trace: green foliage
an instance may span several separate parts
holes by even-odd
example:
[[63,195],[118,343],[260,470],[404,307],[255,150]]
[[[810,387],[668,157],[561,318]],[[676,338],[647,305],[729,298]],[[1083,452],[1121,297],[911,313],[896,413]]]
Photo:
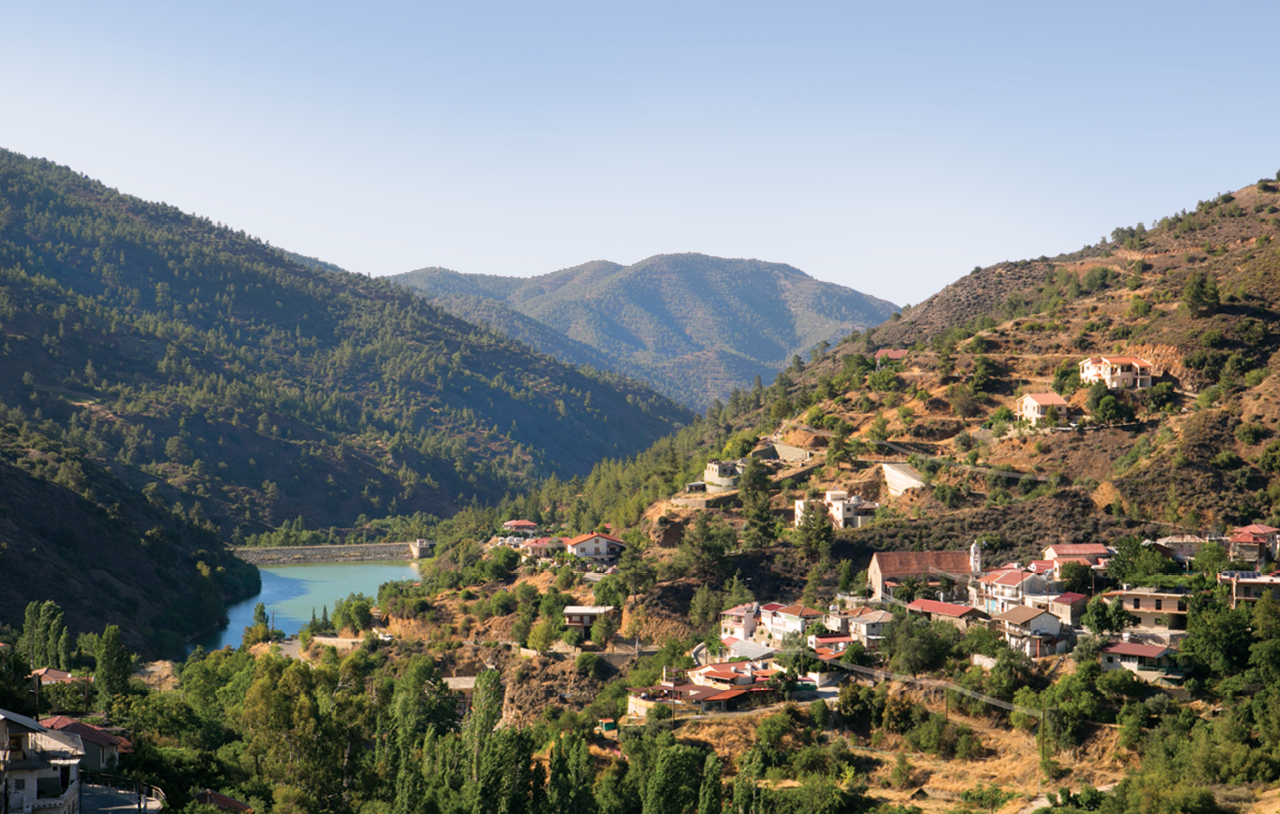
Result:
[[1181,297],[1181,302],[1192,316],[1202,317],[1215,313],[1219,307],[1219,297],[1215,278],[1205,270],[1192,272],[1184,286]]

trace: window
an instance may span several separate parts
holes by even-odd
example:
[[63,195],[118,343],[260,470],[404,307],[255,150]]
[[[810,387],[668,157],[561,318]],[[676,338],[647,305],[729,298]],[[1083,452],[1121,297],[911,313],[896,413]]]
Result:
[[1162,600],[1158,598],[1155,601],[1155,610],[1162,610]]
[[1133,609],[1140,609],[1140,599],[1136,597],[1132,601],[1132,605]]
[[26,787],[26,778],[15,778],[13,781],[15,791],[24,791]]

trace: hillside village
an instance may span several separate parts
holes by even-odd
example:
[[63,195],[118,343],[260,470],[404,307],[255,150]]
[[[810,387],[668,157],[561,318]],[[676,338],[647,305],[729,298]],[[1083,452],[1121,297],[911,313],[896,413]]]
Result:
[[[395,517],[361,524],[388,534],[439,535],[413,580],[384,583],[375,597],[353,594],[326,608],[294,638],[274,629],[264,608],[234,647],[122,675],[120,632],[72,635],[54,602],[29,605],[22,630],[0,629],[0,721],[11,745],[0,769],[22,784],[10,807],[75,812],[78,781],[91,758],[115,776],[163,788],[173,808],[206,805],[225,811],[350,812],[476,811],[492,796],[508,811],[651,812],[668,791],[687,811],[740,811],[1056,814],[1262,814],[1280,777],[1280,486],[1274,310],[1280,306],[1274,184],[1264,181],[1146,230],[1126,229],[1073,255],[990,268],[878,328],[796,357],[768,388],[759,383],[647,451],[458,511],[453,518]],[[969,321],[938,316],[949,297],[990,303]],[[302,518],[271,539],[306,539]]]

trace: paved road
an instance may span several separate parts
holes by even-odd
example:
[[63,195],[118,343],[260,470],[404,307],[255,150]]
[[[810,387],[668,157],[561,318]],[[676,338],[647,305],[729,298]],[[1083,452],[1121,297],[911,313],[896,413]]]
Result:
[[[91,814],[95,812],[113,812],[117,814],[127,814],[138,809],[138,794],[134,792],[126,792],[103,786],[85,785],[83,789],[82,811]],[[158,811],[162,809],[162,804],[159,800],[152,798],[145,798],[145,806],[148,811]]]

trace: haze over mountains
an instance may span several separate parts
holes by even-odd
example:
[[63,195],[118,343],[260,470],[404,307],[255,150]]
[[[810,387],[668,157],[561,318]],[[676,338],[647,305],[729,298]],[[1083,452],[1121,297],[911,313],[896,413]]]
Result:
[[664,393],[703,411],[735,390],[749,388],[757,375],[767,382],[798,353],[885,321],[896,309],[894,304],[839,285],[820,281],[788,265],[754,260],[728,259],[696,254],[656,255],[629,266],[600,260],[529,279],[463,273],[440,268],[426,268],[389,278],[467,320],[487,324],[562,360],[614,370],[646,379]]

